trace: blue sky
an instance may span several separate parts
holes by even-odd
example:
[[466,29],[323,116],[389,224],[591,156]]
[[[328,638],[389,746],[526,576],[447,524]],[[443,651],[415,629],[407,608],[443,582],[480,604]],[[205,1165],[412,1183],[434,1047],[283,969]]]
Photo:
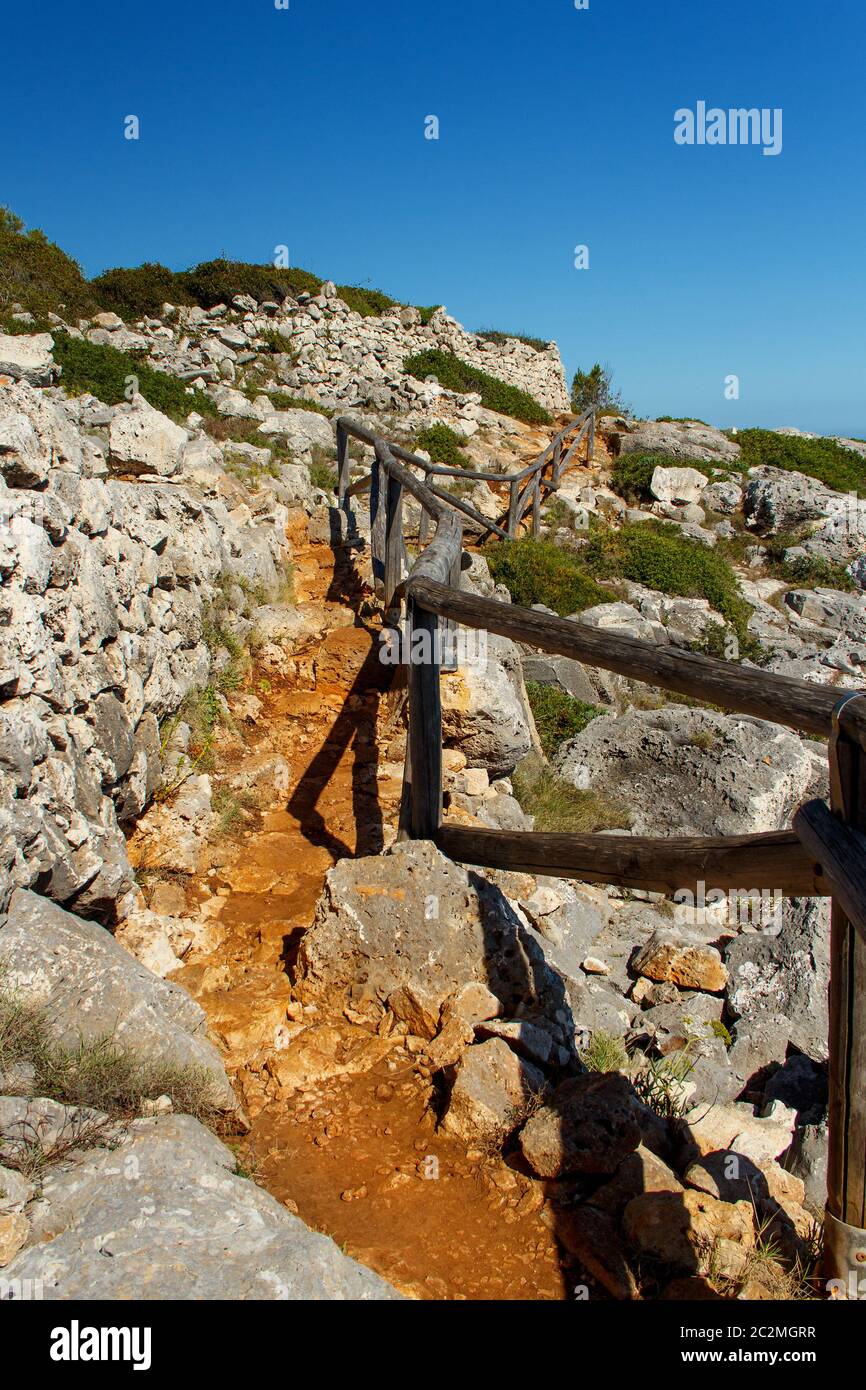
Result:
[[[286,243],[293,263],[344,282],[371,284],[411,303],[441,302],[469,328],[490,326],[557,339],[569,373],[600,358],[614,366],[616,383],[639,413],[694,414],[721,425],[783,425],[866,437],[866,257],[863,250],[866,14],[861,0],[655,0],[591,0],[583,11],[570,0],[292,0],[284,11],[269,0],[148,0],[147,6],[91,0],[85,6],[46,0],[8,8],[4,17],[4,131],[0,199],[61,244],[93,275],[112,265],[160,260],[176,269],[218,255],[264,262]],[[784,149],[775,158],[752,146],[677,146],[673,112],[701,101],[720,107],[782,108]],[[124,116],[140,116],[140,140],[123,139]],[[424,139],[425,116],[440,118],[440,140]],[[724,399],[725,377],[739,376],[740,400]],[[590,269],[573,268],[577,244],[589,246]]]

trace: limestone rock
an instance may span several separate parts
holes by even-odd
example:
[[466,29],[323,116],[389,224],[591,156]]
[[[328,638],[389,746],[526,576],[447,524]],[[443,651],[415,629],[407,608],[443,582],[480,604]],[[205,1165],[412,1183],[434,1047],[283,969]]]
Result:
[[530,1063],[516,1055],[504,1041],[494,1038],[468,1048],[457,1063],[442,1128],[470,1143],[502,1141],[519,1124],[527,1109],[545,1088],[545,1076]]
[[656,932],[635,958],[632,966],[637,973],[655,981],[669,981],[681,988],[720,993],[727,984],[728,974],[718,951],[697,939],[690,939],[682,933],[668,932]]
[[657,710],[629,709],[619,717],[601,715],[564,746],[554,762],[559,773],[573,784],[598,790],[630,807],[634,834],[677,836],[736,834],[779,829],[789,824],[792,812],[802,800],[825,793],[826,767],[815,746],[779,726],[746,717],[673,705]]
[[625,1157],[639,1146],[641,1136],[632,1101],[633,1093],[629,1082],[618,1073],[600,1074],[591,1073],[562,1083],[539,1112],[528,1121],[520,1136],[521,1150],[534,1172],[545,1178],[572,1172],[607,1174],[615,1172]]
[[640,1253],[682,1273],[704,1274],[709,1270],[712,1250],[719,1240],[729,1240],[748,1250],[756,1244],[752,1210],[748,1202],[725,1203],[701,1192],[687,1191],[682,1193],[649,1193],[634,1198],[625,1208],[623,1226],[627,1239]]
[[28,1243],[4,1270],[7,1281],[41,1279],[45,1299],[176,1300],[383,1300],[399,1296],[381,1278],[344,1255],[331,1240],[311,1230],[262,1189],[235,1174],[235,1158],[224,1145],[191,1117],[170,1115],[134,1121],[119,1148],[87,1151],[75,1162],[55,1166],[46,1171],[43,1194]]
[[109,428],[109,444],[112,461],[120,472],[156,474],[162,476],[170,476],[179,470],[188,437],[186,430],[155,409],[138,394],[129,404],[117,407]]
[[103,927],[67,913],[53,903],[30,892],[20,890],[13,894],[6,923],[0,930],[0,955],[9,987],[34,1006],[48,1008],[57,1039],[73,1047],[81,1037],[92,1040],[111,1035],[118,1045],[181,1067],[198,1067],[208,1074],[215,1103],[230,1110],[236,1103],[215,1047],[206,1038],[204,1013],[184,991],[151,974],[120,946]]

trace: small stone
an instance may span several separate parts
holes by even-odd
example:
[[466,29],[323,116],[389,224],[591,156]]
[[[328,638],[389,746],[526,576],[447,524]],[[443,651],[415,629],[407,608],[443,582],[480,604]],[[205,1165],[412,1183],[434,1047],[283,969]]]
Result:
[[656,931],[635,958],[632,965],[636,972],[655,981],[668,981],[682,988],[717,993],[723,991],[728,981],[728,973],[718,950],[696,938],[692,939],[678,933]]
[[0,1214],[0,1268],[7,1266],[24,1245],[30,1230],[30,1221],[21,1213],[10,1214]]

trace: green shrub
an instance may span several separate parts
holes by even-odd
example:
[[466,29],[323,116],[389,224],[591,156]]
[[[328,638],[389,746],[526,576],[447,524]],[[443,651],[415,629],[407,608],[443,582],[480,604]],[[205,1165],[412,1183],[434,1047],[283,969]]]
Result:
[[294,409],[299,409],[318,414],[330,420],[333,412],[315,401],[301,397],[297,397],[285,392],[267,392],[269,398],[274,406],[280,411]]
[[146,263],[136,268],[117,268],[108,270],[91,281],[92,289],[102,308],[113,311],[126,320],[135,320],[147,317],[158,317],[163,304],[192,305],[195,301],[176,273],[158,263]]
[[827,438],[809,439],[784,435],[761,429],[747,429],[739,432],[735,437],[741,448],[739,465],[743,470],[758,466],[766,466],[798,472],[817,479],[832,489],[842,492],[855,492],[860,496],[866,496],[866,459]]
[[734,571],[725,559],[700,543],[683,537],[676,526],[668,523],[649,521],[624,524],[619,531],[607,530],[594,532],[581,554],[588,570],[600,578],[623,578],[669,595],[705,598],[734,628],[742,645],[750,640],[746,625],[753,609],[739,592]]
[[478,329],[475,335],[486,341],[500,345],[516,340],[528,345],[538,352],[547,350],[548,342],[538,337],[517,333],[507,333],[496,330]]
[[581,564],[576,554],[545,540],[526,538],[516,541],[491,542],[484,550],[493,578],[508,588],[515,603],[528,607],[539,602],[563,616],[612,600],[611,594],[601,588]]
[[141,395],[156,409],[178,421],[183,421],[192,410],[204,416],[215,416],[216,409],[209,396],[200,391],[188,389],[179,379],[149,367],[138,357],[107,346],[93,344],[60,332],[55,334],[54,359],[62,369],[61,384],[69,395],[92,394],[107,405],[118,404],[127,398],[129,379],[135,377]]
[[580,1060],[589,1072],[607,1073],[617,1071],[625,1072],[629,1064],[628,1054],[622,1037],[599,1030],[595,1030],[591,1033],[588,1045],[578,1053]]
[[535,817],[535,830],[568,833],[594,833],[605,830],[630,828],[630,814],[627,808],[607,798],[594,789],[580,789],[556,774],[543,759],[531,754],[516,768],[512,779],[515,796],[525,813]]
[[597,706],[578,700],[555,686],[529,681],[526,685],[527,695],[543,751],[548,758],[552,758],[562,744],[582,731],[588,723],[602,712]]
[[695,417],[673,417],[666,415],[656,417],[656,423],[696,423],[711,428],[706,422]]
[[7,307],[16,301],[41,321],[50,311],[72,320],[92,314],[98,307],[93,294],[77,263],[37,229],[25,231],[23,221],[8,209],[0,207],[0,307]]
[[416,438],[416,447],[429,453],[433,462],[456,468],[473,468],[472,461],[461,447],[463,440],[454,430],[442,423],[437,423],[421,431]]
[[327,462],[319,459],[314,459],[309,465],[309,474],[312,485],[325,491],[330,492],[335,490],[337,480],[335,470],[329,466]]
[[381,316],[385,309],[395,306],[398,302],[380,290],[354,286],[341,285],[337,287],[337,293],[350,309],[365,317]]
[[408,357],[403,364],[404,371],[415,378],[422,380],[432,376],[446,389],[460,393],[479,392],[484,407],[530,424],[549,424],[552,418],[549,412],[530,395],[474,367],[449,352],[430,350]]
[[648,453],[639,454],[625,454],[617,458],[612,471],[610,483],[612,490],[629,502],[635,503],[653,501],[653,496],[649,487],[656,466],[670,466],[674,461],[664,455]]
[[233,297],[239,294],[249,295],[259,303],[274,300],[278,302],[287,295],[296,296],[302,293],[318,294],[323,282],[320,277],[299,268],[282,268],[267,264],[252,264],[219,258],[179,273],[177,278],[183,288],[199,306],[208,309],[220,303],[230,304]]
[[805,587],[822,587],[845,591],[854,591],[857,587],[854,581],[843,565],[833,563],[820,556],[806,554],[783,560],[777,569],[780,576],[791,583]]

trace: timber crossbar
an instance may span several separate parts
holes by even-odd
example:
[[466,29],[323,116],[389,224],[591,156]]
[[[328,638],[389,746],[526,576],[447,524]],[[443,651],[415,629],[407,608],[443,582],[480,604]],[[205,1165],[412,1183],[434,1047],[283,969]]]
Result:
[[[535,531],[542,491],[555,491],[561,471],[595,421],[591,411],[556,438],[537,462],[512,477],[508,524],[502,528],[432,483],[432,477],[472,475],[430,464],[347,417],[338,420],[339,500],[346,509],[363,485],[370,488],[372,568],[384,591],[386,625],[400,634],[408,688],[408,728],[400,832],[403,837],[431,840],[453,859],[467,864],[575,878],[671,895],[700,888],[795,897],[831,896],[828,1195],[825,1228],[825,1271],[839,1297],[866,1275],[866,760],[866,691],[840,692],[829,687],[593,629],[576,622],[461,590],[460,571],[472,562],[463,551],[463,516],[506,539],[516,536],[520,518],[531,504]],[[628,835],[513,832],[443,822],[443,734],[440,675],[453,667],[456,625],[498,634],[538,650],[558,654],[740,713],[828,739],[831,802],[813,801],[797,810],[790,830],[716,838],[651,838]],[[421,506],[420,554],[409,566],[401,509],[406,492]],[[369,478],[352,485],[349,475],[349,437],[371,446],[376,457]]]

